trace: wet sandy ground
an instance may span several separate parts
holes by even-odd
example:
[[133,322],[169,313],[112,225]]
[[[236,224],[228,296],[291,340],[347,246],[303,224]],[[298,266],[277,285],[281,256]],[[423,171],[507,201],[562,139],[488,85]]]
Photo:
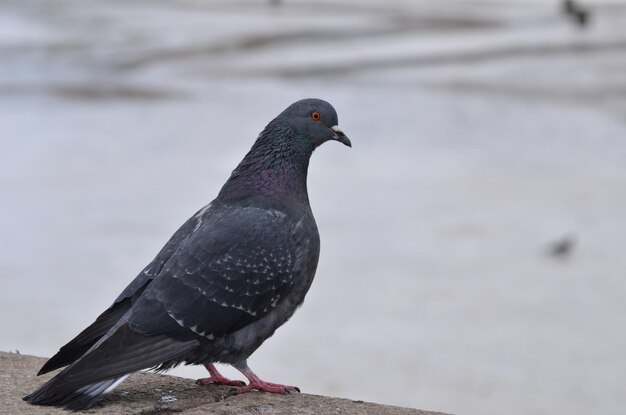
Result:
[[[309,175],[310,196],[323,241],[319,272],[303,309],[250,359],[251,366],[267,379],[294,384],[309,392],[457,413],[619,414],[626,405],[626,320],[626,220],[626,5],[594,2],[589,28],[581,30],[561,15],[556,4],[536,2],[328,2],[287,1],[275,8],[265,2],[145,1],[1,1],[0,6],[0,264],[0,349],[48,356],[97,316],[187,217],[212,198],[264,125],[290,102],[309,95],[327,99],[338,109],[341,125],[355,144],[351,150],[329,143],[314,154]],[[551,256],[552,243],[572,241],[570,254]],[[200,369],[182,368],[175,373],[193,377],[202,376]]]

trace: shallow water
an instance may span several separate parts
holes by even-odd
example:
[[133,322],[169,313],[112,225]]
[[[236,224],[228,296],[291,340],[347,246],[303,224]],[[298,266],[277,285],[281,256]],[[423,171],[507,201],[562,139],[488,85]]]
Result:
[[[303,391],[457,413],[619,414],[625,405],[626,283],[624,278],[626,234],[626,110],[625,87],[626,8],[595,3],[593,24],[582,32],[561,17],[554,6],[537,3],[440,2],[329,4],[321,8],[306,2],[289,2],[275,9],[262,2],[60,2],[1,2],[0,59],[0,223],[0,349],[49,356],[100,313],[186,218],[211,199],[265,124],[292,101],[309,95],[327,99],[339,110],[340,124],[354,143],[352,150],[329,142],[314,154],[309,175],[310,197],[322,237],[322,254],[316,279],[302,310],[250,359],[250,365],[266,379],[299,385]],[[571,255],[558,258],[548,255],[550,244],[565,238],[575,241]],[[199,368],[178,368],[176,374],[192,377],[204,375]]]

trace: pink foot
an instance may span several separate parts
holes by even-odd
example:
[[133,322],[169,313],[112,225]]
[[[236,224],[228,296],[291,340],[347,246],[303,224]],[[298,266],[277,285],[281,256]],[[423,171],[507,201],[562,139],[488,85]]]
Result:
[[245,382],[237,380],[232,380],[227,378],[220,374],[217,370],[214,365],[210,364],[204,364],[205,368],[209,371],[210,377],[198,379],[195,384],[204,385],[212,384],[219,385],[223,385],[241,387],[245,387]]
[[235,395],[246,393],[255,390],[263,392],[286,394],[289,394],[293,392],[301,392],[298,387],[273,383],[267,382],[262,380],[249,368],[244,360],[233,366],[243,373],[249,381],[249,385],[232,389],[231,393]]
[[247,385],[233,389],[230,393],[237,395],[249,392],[253,390],[264,392],[272,393],[289,394],[293,392],[300,392],[300,388],[293,386],[285,385],[267,382],[260,380],[251,383]]

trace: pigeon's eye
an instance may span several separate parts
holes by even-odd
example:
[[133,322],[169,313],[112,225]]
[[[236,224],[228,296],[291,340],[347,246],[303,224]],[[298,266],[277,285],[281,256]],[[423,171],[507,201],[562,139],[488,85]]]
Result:
[[311,118],[315,121],[319,121],[321,118],[321,114],[317,111],[315,111],[311,113]]

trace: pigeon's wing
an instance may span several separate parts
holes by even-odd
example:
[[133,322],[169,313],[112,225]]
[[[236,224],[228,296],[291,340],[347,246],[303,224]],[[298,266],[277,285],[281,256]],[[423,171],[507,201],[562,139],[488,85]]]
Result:
[[48,360],[37,374],[41,375],[74,362],[88,350],[117,323],[120,319],[131,307],[145,289],[160,272],[166,262],[181,244],[191,236],[199,227],[210,208],[210,204],[200,210],[182,225],[174,234],[150,264],[144,268],[140,274],[125,288],[112,305],[99,316],[93,323],[60,349],[53,357]]
[[301,281],[312,277],[316,266],[319,252],[319,238],[313,221],[290,216],[280,211],[252,207],[223,209],[217,212],[173,254],[164,266],[160,275],[147,289],[135,305],[129,319],[130,327],[138,332],[151,335],[161,334],[170,329],[172,322],[208,339],[212,339],[235,331],[261,318],[275,308],[286,298],[296,282],[310,284],[310,280]]

